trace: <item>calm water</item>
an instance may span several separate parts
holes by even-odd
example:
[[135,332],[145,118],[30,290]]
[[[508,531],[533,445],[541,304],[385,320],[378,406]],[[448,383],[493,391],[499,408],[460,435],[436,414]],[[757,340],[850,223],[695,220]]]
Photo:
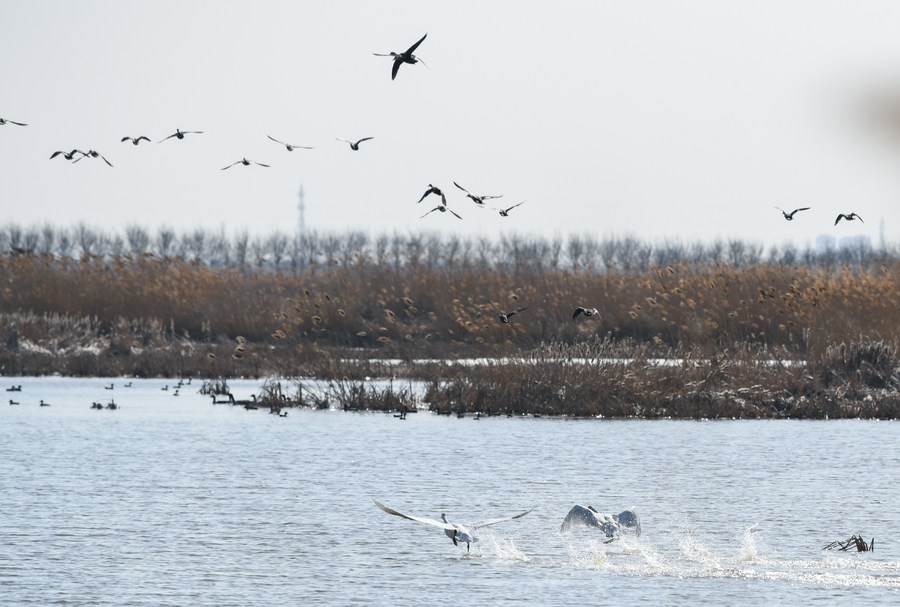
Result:
[[[2,394],[23,404],[0,406],[0,605],[321,605],[522,604],[622,604],[741,605],[812,603],[890,605],[900,604],[900,430],[898,422],[682,421],[574,421],[500,418],[460,419],[417,413],[402,421],[385,414],[293,411],[286,418],[224,405],[214,406],[191,385],[175,398],[163,380],[134,381],[134,388],[100,379],[6,378],[4,387],[22,383],[23,392]],[[616,512],[634,504],[641,514],[643,535],[606,545],[592,528],[561,535],[558,526],[574,502]],[[468,556],[436,528],[384,514],[371,498],[412,514],[472,521],[536,507],[528,517],[486,528]],[[877,540],[875,553],[823,553],[822,545],[858,533]],[[231,382],[238,399],[258,390],[258,382]],[[90,410],[90,403],[115,398],[120,410]],[[41,397],[53,406],[38,407]]]

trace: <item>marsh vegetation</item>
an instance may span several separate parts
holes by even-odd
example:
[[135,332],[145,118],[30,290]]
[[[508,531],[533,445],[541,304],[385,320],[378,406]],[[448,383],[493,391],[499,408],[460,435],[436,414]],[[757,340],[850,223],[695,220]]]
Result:
[[[81,226],[71,231],[49,228],[24,230],[10,225],[0,235],[0,367],[4,375],[177,376],[211,378],[247,376],[312,377],[347,383],[339,388],[361,408],[428,406],[440,411],[587,416],[700,417],[897,417],[900,409],[900,258],[895,250],[861,248],[818,252],[781,247],[768,251],[740,241],[686,245],[674,242],[656,246],[629,239],[503,237],[496,241],[422,235],[309,234],[291,238],[278,234],[255,240],[197,231],[179,236],[163,228],[154,237],[138,227],[112,237]],[[425,395],[360,393],[354,383],[368,376],[409,377],[430,383]],[[599,309],[599,315],[572,317],[577,305]],[[498,313],[522,308],[509,324],[498,321]]]

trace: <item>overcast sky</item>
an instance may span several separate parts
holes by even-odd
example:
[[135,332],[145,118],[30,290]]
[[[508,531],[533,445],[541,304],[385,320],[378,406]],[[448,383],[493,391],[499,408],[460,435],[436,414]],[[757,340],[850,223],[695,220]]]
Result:
[[[307,229],[372,231],[453,230],[462,234],[625,235],[687,242],[736,237],[766,244],[811,245],[819,234],[871,236],[873,242],[900,243],[900,144],[861,117],[860,100],[900,89],[900,2],[747,1],[423,2],[115,0],[5,1],[0,22],[0,54],[3,58],[0,117],[30,124],[0,126],[0,223],[73,227],[80,222],[110,231],[139,224],[153,231],[163,224],[181,231],[204,227],[263,234],[278,230],[293,233],[298,226],[298,188],[305,187]],[[504,195],[490,203],[505,207],[527,199],[506,218],[477,207],[452,185],[454,180],[475,193]],[[428,36],[415,53],[427,64],[403,65],[392,82],[390,59],[372,53],[404,50],[427,32]],[[461,221],[446,212],[419,217],[436,204],[434,196],[416,204],[430,182],[442,188]],[[50,153],[74,148],[99,150],[115,167],[93,158],[72,164]],[[856,211],[866,221],[832,225],[838,212]],[[774,208],[813,207],[787,223]],[[375,137],[355,152],[335,138]],[[219,169],[244,157],[270,165]],[[316,149],[289,152],[265,136]],[[156,143],[179,129],[205,133]],[[154,143],[120,143],[125,136],[148,135]]]

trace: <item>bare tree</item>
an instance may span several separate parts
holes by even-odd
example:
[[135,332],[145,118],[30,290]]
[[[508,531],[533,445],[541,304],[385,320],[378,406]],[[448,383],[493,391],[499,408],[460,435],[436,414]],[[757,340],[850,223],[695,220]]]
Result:
[[218,232],[209,238],[207,249],[207,254],[209,258],[209,264],[214,267],[221,266],[227,267],[230,263],[230,247],[229,242],[224,232],[224,228],[220,228]]
[[117,259],[122,257],[126,247],[124,239],[119,235],[114,235],[106,238],[106,249],[108,254],[113,258]]
[[569,237],[567,248],[567,254],[573,272],[578,272],[580,268],[583,255],[584,255],[584,245],[580,236],[574,234]]
[[40,238],[38,230],[34,227],[30,227],[23,232],[22,240],[25,251],[32,253],[36,251],[38,243]]
[[280,265],[286,254],[288,247],[288,240],[287,236],[279,232],[275,232],[268,237],[268,248],[271,253],[275,271],[280,271]]
[[486,269],[491,266],[493,259],[493,248],[491,242],[487,237],[482,235],[478,237],[476,245],[478,257],[478,266],[482,269]]
[[621,268],[627,272],[630,272],[638,262],[638,256],[637,254],[640,244],[638,240],[632,236],[626,236],[619,241],[618,248],[618,262]]
[[354,259],[364,255],[366,246],[368,242],[368,234],[358,231],[350,231],[344,235],[343,244],[340,248],[341,252],[341,264],[345,269]]
[[244,230],[236,234],[233,248],[235,260],[239,268],[243,269],[246,268],[248,254],[249,252],[249,236],[246,230]]
[[205,259],[206,247],[206,233],[200,228],[196,228],[188,235],[181,238],[186,256],[198,261]]
[[173,252],[176,238],[175,233],[172,229],[166,226],[163,226],[158,229],[156,241],[156,246],[158,254],[162,257],[169,257]]
[[374,245],[376,264],[380,266],[385,266],[387,263],[387,254],[390,241],[386,233],[382,233],[376,237]]
[[329,265],[336,263],[338,258],[338,254],[341,248],[341,243],[339,238],[334,232],[327,232],[321,239],[321,243],[322,251]]
[[256,268],[262,269],[267,261],[268,243],[267,241],[259,237],[254,237],[250,244],[250,252],[255,263]]
[[83,223],[79,223],[75,229],[77,243],[80,249],[81,257],[89,257],[98,254],[99,245],[101,240],[97,232]]
[[70,232],[66,229],[61,229],[58,234],[57,241],[57,251],[60,256],[66,258],[72,257],[75,244]]
[[128,225],[125,230],[129,251],[133,256],[138,257],[148,251],[150,244],[150,238],[148,233],[143,227],[135,225]]
[[51,254],[55,252],[54,248],[56,243],[56,232],[52,225],[46,222],[41,229],[41,236],[38,248],[38,252],[44,254]]
[[10,224],[5,231],[6,237],[5,249],[17,252],[24,252],[23,231],[21,227],[17,224]]

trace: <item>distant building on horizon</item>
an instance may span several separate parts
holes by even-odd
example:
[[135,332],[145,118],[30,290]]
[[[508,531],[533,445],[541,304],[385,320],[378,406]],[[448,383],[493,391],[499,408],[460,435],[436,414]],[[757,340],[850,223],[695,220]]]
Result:
[[816,236],[815,245],[815,249],[816,253],[823,253],[829,251],[835,251],[851,249],[856,250],[872,250],[872,246],[871,237],[864,235],[845,236],[838,239],[834,235],[827,234]]

